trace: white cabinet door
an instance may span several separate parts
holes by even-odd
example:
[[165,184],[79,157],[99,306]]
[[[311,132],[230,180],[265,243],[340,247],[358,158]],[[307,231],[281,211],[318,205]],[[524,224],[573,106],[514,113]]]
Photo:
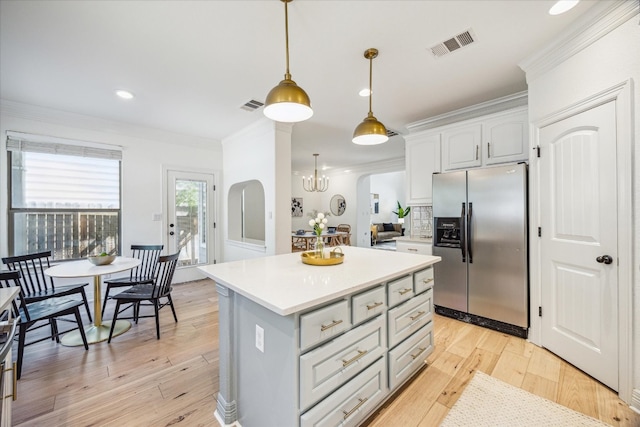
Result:
[[444,171],[456,169],[461,169],[481,166],[482,162],[482,152],[481,140],[482,134],[482,123],[475,123],[452,127],[442,133],[443,157],[442,159]]
[[487,165],[523,161],[528,160],[528,115],[526,110],[516,112],[485,121],[483,128],[483,133],[484,151],[483,149],[484,163]]
[[440,172],[440,133],[435,134],[411,136],[406,138],[406,164],[408,180],[408,205],[423,205],[432,203],[432,174],[435,172]]

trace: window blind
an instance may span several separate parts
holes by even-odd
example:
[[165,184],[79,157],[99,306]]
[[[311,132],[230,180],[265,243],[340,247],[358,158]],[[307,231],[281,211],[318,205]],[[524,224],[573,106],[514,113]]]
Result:
[[114,160],[122,160],[122,151],[121,147],[111,146],[100,147],[93,143],[78,141],[65,141],[58,138],[12,132],[7,132],[7,151],[13,151],[39,153],[54,154],[96,158]]

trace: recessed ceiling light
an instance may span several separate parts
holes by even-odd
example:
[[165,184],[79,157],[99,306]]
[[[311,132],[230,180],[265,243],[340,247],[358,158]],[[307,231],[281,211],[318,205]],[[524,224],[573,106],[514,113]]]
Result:
[[558,15],[566,12],[571,9],[578,4],[579,0],[559,0],[549,9],[548,13],[551,15]]
[[360,96],[365,97],[370,96],[371,92],[369,89],[370,88],[365,88],[361,90],[360,89],[359,94]]
[[133,93],[130,92],[125,90],[116,90],[116,95],[124,99],[133,99],[134,97]]

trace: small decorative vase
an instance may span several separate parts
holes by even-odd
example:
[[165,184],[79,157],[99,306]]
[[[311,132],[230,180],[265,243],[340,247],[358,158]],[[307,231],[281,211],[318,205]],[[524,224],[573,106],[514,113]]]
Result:
[[314,254],[316,258],[324,258],[324,242],[322,238],[323,237],[318,236],[315,241],[314,244]]

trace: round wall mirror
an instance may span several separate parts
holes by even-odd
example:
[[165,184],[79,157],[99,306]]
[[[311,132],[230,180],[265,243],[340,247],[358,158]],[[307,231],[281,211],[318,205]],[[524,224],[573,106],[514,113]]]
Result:
[[345,213],[346,207],[346,201],[344,197],[342,195],[336,194],[331,199],[330,203],[330,207],[331,213],[335,216],[340,216]]

